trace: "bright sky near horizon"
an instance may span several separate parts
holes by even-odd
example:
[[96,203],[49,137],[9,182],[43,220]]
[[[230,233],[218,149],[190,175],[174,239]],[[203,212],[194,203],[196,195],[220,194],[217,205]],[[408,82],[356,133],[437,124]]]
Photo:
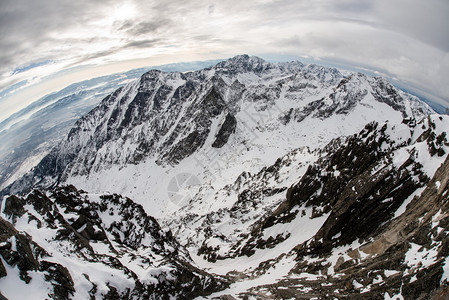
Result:
[[196,0],[192,1],[84,0],[0,0],[0,121],[48,93],[59,90],[74,82],[140,67],[177,62],[225,58],[244,53],[269,57],[304,56],[369,69],[399,80],[425,93],[441,104],[449,107],[449,0],[338,0],[286,0],[240,1]]

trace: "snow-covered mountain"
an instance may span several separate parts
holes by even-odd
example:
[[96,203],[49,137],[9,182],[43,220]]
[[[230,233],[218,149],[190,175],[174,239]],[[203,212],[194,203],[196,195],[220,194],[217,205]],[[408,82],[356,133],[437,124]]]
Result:
[[[77,120],[98,105],[101,100],[121,86],[140,77],[145,72],[153,68],[145,67],[124,72],[90,79],[73,84],[57,92],[46,96],[34,102],[27,107],[0,122],[0,170],[0,188],[4,188],[22,176],[38,163],[58,143],[64,138]],[[168,71],[190,71],[204,68],[219,61],[203,61],[199,62],[176,63],[167,65],[156,66],[159,70]]]
[[[118,260],[138,277],[132,277],[156,296],[201,297],[311,298],[315,297],[367,299],[387,298],[396,295],[413,298],[426,294],[444,292],[449,274],[445,263],[448,227],[448,139],[449,117],[435,114],[426,104],[394,87],[384,79],[356,73],[344,76],[338,70],[296,62],[269,63],[259,58],[240,55],[206,69],[186,73],[150,71],[106,97],[97,107],[77,121],[65,140],[55,147],[31,172],[2,191],[2,195],[23,194],[2,202],[3,217],[19,230],[27,232],[42,249],[54,249],[55,235],[43,241],[37,227],[51,228],[50,224],[36,226],[27,214],[36,215],[32,194],[42,194],[60,210],[65,209],[67,223],[72,224],[77,219],[69,214],[86,214],[77,201],[86,201],[90,211],[98,214],[83,216],[95,221],[79,221],[76,226],[95,226],[92,234],[101,228],[114,246],[127,248],[122,252],[107,252],[107,256]],[[138,231],[165,237],[169,246],[159,247],[157,257],[170,257],[177,274],[190,271],[193,280],[179,288],[175,274],[165,284],[152,279],[155,290],[146,285],[144,270],[160,267],[151,259],[135,270],[132,257],[145,257],[137,247],[154,247],[137,240],[131,248],[119,234],[131,235],[125,224],[135,224],[132,214],[121,219],[122,225],[111,229],[111,219],[102,213],[120,204],[123,208],[136,207],[157,225]],[[135,289],[118,285],[117,281],[99,276],[97,281],[122,295],[130,295]],[[60,191],[71,191],[77,200],[63,207],[55,195]],[[85,293],[93,286],[73,281],[71,294]],[[70,265],[78,262],[65,251],[58,263],[70,270]],[[18,204],[20,216],[16,217],[6,210],[5,202]],[[85,244],[91,256],[99,255],[93,246],[98,240],[88,238]],[[162,251],[163,247],[176,250],[175,254]],[[107,290],[103,289],[97,296],[106,297]],[[14,264],[6,260],[7,268],[14,268]],[[165,289],[157,290],[158,283]]]
[[[271,64],[259,58],[242,55],[225,61],[211,68],[189,73],[167,73],[155,70],[147,72],[138,80],[132,82],[117,90],[106,98],[92,111],[80,119],[70,131],[65,141],[53,149],[24,181],[17,181],[10,191],[16,192],[31,186],[49,186],[57,182],[72,182],[91,191],[89,184],[106,190],[128,194],[133,191],[136,180],[127,175],[120,185],[104,175],[118,172],[135,173],[135,165],[149,164],[156,165],[155,169],[168,169],[170,178],[174,176],[170,171],[178,172],[183,167],[171,168],[183,163],[195,162],[199,166],[186,168],[197,177],[208,171],[214,174],[220,171],[233,170],[237,173],[225,177],[229,179],[240,173],[242,164],[254,170],[272,163],[280,156],[301,146],[322,147],[334,138],[355,133],[371,121],[384,121],[399,122],[405,117],[421,118],[432,111],[415,97],[403,93],[381,78],[370,78],[358,73],[345,78],[338,70],[312,65],[304,65],[298,62]],[[215,162],[224,162],[226,166],[210,167]],[[135,189],[142,191],[147,182]],[[139,195],[138,201],[146,199],[145,195]]]

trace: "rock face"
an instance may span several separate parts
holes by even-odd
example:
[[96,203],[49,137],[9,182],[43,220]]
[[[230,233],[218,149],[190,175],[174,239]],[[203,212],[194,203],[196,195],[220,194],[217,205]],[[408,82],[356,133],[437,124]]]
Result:
[[[447,227],[449,216],[447,208],[447,185],[449,161],[447,158],[426,186],[423,192],[408,204],[406,212],[395,219],[386,221],[378,230],[374,229],[370,234],[361,235],[351,242],[342,242],[342,240],[353,240],[347,236],[354,235],[342,232],[338,238],[334,238],[334,243],[339,244],[342,251],[337,255],[336,247],[322,247],[332,235],[325,235],[324,231],[345,229],[337,223],[326,222],[312,240],[298,246],[295,250],[298,262],[291,272],[290,278],[277,283],[275,288],[284,287],[282,292],[276,293],[274,287],[263,287],[273,291],[274,297],[300,297],[302,291],[307,288],[309,296],[343,297],[353,299],[381,299],[386,295],[401,295],[406,299],[443,299],[448,296],[446,263],[447,259],[446,246],[448,240]],[[295,279],[293,274],[302,274],[305,273],[316,274],[315,280],[305,279]],[[366,227],[364,222],[353,227],[355,232]],[[354,217],[359,217],[361,213],[354,212]],[[327,220],[333,220],[332,212]],[[441,181],[444,185],[434,184]],[[303,288],[298,291],[297,286]]]
[[215,140],[212,145],[212,147],[219,148],[223,147],[227,142],[231,134],[235,133],[237,122],[236,117],[228,113],[215,138]]
[[2,280],[16,278],[19,285],[26,282],[33,287],[44,281],[43,298],[163,299],[204,297],[226,299],[240,298],[283,299],[390,299],[434,299],[448,297],[449,169],[448,117],[435,114],[417,99],[395,88],[383,79],[357,74],[344,76],[336,70],[297,62],[272,64],[258,58],[242,55],[200,71],[187,73],[166,73],[154,70],[106,97],[99,106],[78,121],[67,136],[33,171],[3,191],[0,250],[0,287],[6,297],[14,291],[3,289]]

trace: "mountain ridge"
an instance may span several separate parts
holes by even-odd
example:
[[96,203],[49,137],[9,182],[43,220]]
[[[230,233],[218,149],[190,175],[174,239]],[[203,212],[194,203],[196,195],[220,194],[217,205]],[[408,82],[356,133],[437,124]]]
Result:
[[[33,177],[43,177],[32,181],[42,180],[45,187],[46,173],[58,174],[63,181],[68,174],[63,174],[66,167],[71,173],[85,175],[92,168],[97,171],[101,166],[101,160],[115,164],[138,163],[152,155],[156,155],[158,163],[177,163],[203,146],[204,142],[210,133],[212,120],[222,114],[231,113],[230,117],[247,109],[243,106],[255,101],[259,106],[254,113],[262,114],[267,107],[278,114],[284,110],[275,99],[280,96],[282,89],[270,81],[278,82],[281,86],[284,81],[291,82],[306,81],[285,91],[286,96],[309,99],[307,93],[313,94],[318,87],[312,84],[314,78],[317,85],[322,84],[321,89],[332,89],[326,96],[305,105],[298,103],[288,104],[301,107],[290,109],[293,115],[278,116],[285,119],[293,118],[300,123],[308,116],[326,118],[334,114],[341,115],[347,113],[362,100],[373,84],[379,89],[373,93],[376,101],[381,101],[396,110],[401,110],[402,116],[412,116],[422,109],[421,116],[432,111],[425,105],[405,108],[402,94],[390,84],[380,79],[368,79],[365,75],[357,74],[345,79],[337,70],[311,65],[307,66],[300,63],[284,63],[272,64],[258,58],[241,55],[218,64],[214,67],[195,72],[181,73],[166,73],[155,70],[147,72],[139,79],[116,91],[106,98],[93,110],[78,121],[69,133],[67,140],[60,145],[60,149],[52,152],[35,168]],[[121,150],[114,155],[106,145],[110,141],[120,144],[120,147],[128,147],[128,151]],[[78,155],[92,160],[88,161],[79,158],[81,163],[73,165],[73,158]],[[364,83],[366,89],[356,93],[353,87]],[[190,99],[190,103],[181,102],[179,97]],[[185,142],[195,146],[186,151]],[[248,79],[251,83],[252,90],[244,84]],[[250,102],[242,102],[238,100],[246,96]],[[412,97],[410,103],[420,103]],[[100,166],[95,166],[95,161],[100,161]],[[96,141],[87,145],[93,137]],[[185,111],[191,111],[193,115],[188,115]],[[79,153],[79,151],[90,151],[87,153]],[[160,116],[155,114],[162,114],[162,123]]]

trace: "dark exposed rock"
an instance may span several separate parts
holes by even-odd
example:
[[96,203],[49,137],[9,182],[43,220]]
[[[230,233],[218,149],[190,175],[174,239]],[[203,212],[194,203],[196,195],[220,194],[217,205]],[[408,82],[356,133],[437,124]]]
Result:
[[[53,291],[51,294],[51,299],[67,299],[74,291],[73,281],[67,269],[60,265],[41,260],[43,257],[48,256],[45,250],[33,242],[30,237],[24,235],[16,230],[14,226],[0,217],[0,243],[3,245],[0,248],[0,254],[6,262],[11,266],[17,266],[20,272],[20,279],[28,283],[33,279],[28,274],[29,271],[38,271],[45,272],[45,278],[53,283]],[[0,271],[3,276],[7,275],[3,264],[1,264]],[[14,249],[9,241],[13,241],[16,249]]]
[[68,299],[75,291],[74,285],[73,281],[69,272],[66,268],[59,264],[54,263],[45,261],[41,261],[39,265],[39,271],[44,272],[45,280],[52,283],[53,287],[53,293],[49,296],[53,299]]
[[[212,87],[208,93],[198,104],[198,106],[193,108],[196,112],[192,125],[196,127],[185,137],[176,144],[174,144],[171,150],[163,156],[164,159],[173,164],[175,164],[194,153],[197,149],[201,148],[206,140],[209,133],[213,118],[219,116],[226,107],[226,105],[222,97],[215,87]],[[166,145],[168,147],[172,140],[173,142],[183,129],[179,128],[179,132],[177,127]]]
[[201,133],[197,131],[193,131],[186,137],[177,144],[170,152],[167,156],[167,160],[176,163],[195,152],[199,148],[202,146],[205,141],[205,137],[207,136],[207,133]]
[[215,135],[215,140],[212,145],[212,147],[219,148],[223,147],[227,142],[231,134],[234,133],[237,125],[237,121],[235,117],[229,113],[228,113],[216,136]]
[[[394,145],[385,134],[385,129],[374,123],[368,125],[360,134],[350,137],[345,140],[337,140],[330,143],[322,152],[326,154],[315,164],[310,166],[297,184],[293,185],[287,192],[286,201],[280,204],[276,210],[258,223],[252,231],[252,236],[241,249],[241,255],[251,255],[254,248],[264,248],[268,245],[272,246],[283,241],[285,237],[276,239],[271,242],[261,239],[264,230],[278,223],[288,223],[297,217],[298,211],[293,207],[313,207],[312,219],[330,213],[324,225],[316,235],[308,250],[315,249],[316,253],[325,253],[337,246],[347,244],[358,239],[368,239],[380,226],[391,218],[393,213],[416,189],[425,185],[429,180],[423,173],[419,164],[410,159],[397,169],[389,167],[378,168],[379,162],[383,160],[388,161],[391,151],[405,144]],[[420,177],[421,181],[414,181],[414,177]],[[338,239],[331,238],[339,235]]]
[[7,273],[2,261],[0,261],[0,278],[7,276]]
[[8,197],[4,200],[5,202],[3,213],[4,211],[5,215],[9,216],[14,220],[18,217],[22,216],[25,212],[25,211],[24,207],[25,203],[22,199],[18,197],[13,195]]
[[396,110],[401,112],[404,118],[408,117],[407,116],[406,110],[402,103],[401,98],[402,98],[397,89],[394,88],[392,84],[379,77],[376,78],[377,85],[374,86],[374,93],[373,95],[376,100],[380,102],[385,103],[392,107]]
[[328,97],[324,97],[318,100],[311,102],[302,108],[300,109],[290,110],[287,114],[283,116],[281,121],[285,124],[289,122],[292,117],[298,122],[300,122],[310,115],[319,119],[324,119],[329,117],[334,114],[347,114],[365,97],[368,92],[365,90],[352,91],[347,85],[353,80],[358,80],[357,76],[364,76],[360,74],[357,75],[353,75],[349,78],[342,79],[336,88],[334,93],[330,94]]

